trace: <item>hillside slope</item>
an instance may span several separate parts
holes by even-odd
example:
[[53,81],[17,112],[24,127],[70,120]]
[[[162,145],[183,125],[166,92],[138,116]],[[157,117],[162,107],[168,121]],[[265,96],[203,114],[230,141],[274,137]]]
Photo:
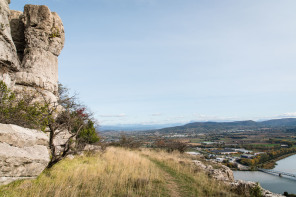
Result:
[[68,159],[62,161],[48,171],[43,172],[36,180],[27,180],[15,182],[9,185],[0,188],[0,196],[61,196],[65,197],[70,196],[149,196],[173,196],[177,197],[200,196],[241,196],[230,191],[230,186],[224,183],[211,178],[203,171],[198,169],[192,165],[192,161],[188,156],[177,154],[169,154],[165,152],[158,152],[147,150],[133,151],[117,148],[110,148],[104,153],[95,155],[76,157],[72,160]]

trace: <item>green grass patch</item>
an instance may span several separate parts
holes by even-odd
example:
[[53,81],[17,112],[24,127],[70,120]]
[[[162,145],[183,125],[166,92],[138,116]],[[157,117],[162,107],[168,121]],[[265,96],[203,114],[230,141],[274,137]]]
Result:
[[159,161],[155,159],[150,159],[151,161],[174,178],[173,181],[175,181],[179,187],[179,188],[184,196],[198,196],[200,195],[197,189],[192,183],[196,181],[195,180],[194,178],[182,173],[178,172],[172,168],[168,166],[163,162]]

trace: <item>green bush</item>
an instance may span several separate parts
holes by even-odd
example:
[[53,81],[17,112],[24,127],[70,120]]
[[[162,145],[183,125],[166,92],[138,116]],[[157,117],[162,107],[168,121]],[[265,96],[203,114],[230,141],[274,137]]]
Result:
[[259,187],[259,183],[256,183],[256,186],[250,190],[250,193],[251,197],[262,197],[263,195],[262,194],[262,190],[260,186]]
[[18,96],[10,90],[4,82],[0,80],[0,123],[7,124],[13,124],[28,128],[44,130],[46,123],[46,119],[44,119],[44,115],[46,111],[46,105],[39,102],[34,101],[37,95],[37,92],[27,91],[22,91],[22,96]]
[[82,143],[91,144],[98,142],[99,142],[100,138],[98,136],[96,132],[96,129],[95,129],[93,121],[89,120],[85,128],[82,129],[80,133],[79,133],[77,137],[78,143]]

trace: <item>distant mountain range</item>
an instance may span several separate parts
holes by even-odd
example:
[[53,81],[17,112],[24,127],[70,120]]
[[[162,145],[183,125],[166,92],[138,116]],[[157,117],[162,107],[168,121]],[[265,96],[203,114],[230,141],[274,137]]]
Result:
[[296,128],[296,118],[286,118],[284,119],[275,119],[263,121],[254,121],[250,120],[244,121],[222,122],[193,122],[183,125],[181,123],[167,124],[147,125],[137,124],[115,125],[105,126],[101,126],[97,129],[102,132],[107,131],[145,131],[149,130],[167,133],[165,132],[172,132],[181,133],[190,131],[195,132],[201,132],[199,133],[213,131],[230,130],[234,129],[241,130],[261,128]]
[[184,126],[177,126],[160,129],[156,130],[162,133],[173,132],[177,133],[192,132],[200,132],[200,133],[204,132],[232,130],[234,129],[239,130],[253,129],[262,128],[296,128],[296,118],[287,118],[283,119],[276,119],[264,121],[254,121],[250,120],[246,121],[222,122],[195,122],[183,125]]

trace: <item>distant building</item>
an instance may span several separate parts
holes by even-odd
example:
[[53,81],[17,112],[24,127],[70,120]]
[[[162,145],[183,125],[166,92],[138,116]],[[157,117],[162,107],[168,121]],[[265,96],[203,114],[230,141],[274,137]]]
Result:
[[250,159],[254,158],[254,155],[248,154],[243,154],[242,153],[241,158],[245,158]]
[[253,153],[253,151],[244,149],[233,149],[236,151],[241,153],[248,154]]
[[262,154],[266,154],[266,152],[258,152],[253,154],[256,156]]
[[217,142],[201,142],[202,145],[210,145],[217,144]]
[[238,152],[232,149],[225,149],[221,150],[213,150],[212,152],[216,154],[228,155],[229,154],[234,154],[238,153]]

